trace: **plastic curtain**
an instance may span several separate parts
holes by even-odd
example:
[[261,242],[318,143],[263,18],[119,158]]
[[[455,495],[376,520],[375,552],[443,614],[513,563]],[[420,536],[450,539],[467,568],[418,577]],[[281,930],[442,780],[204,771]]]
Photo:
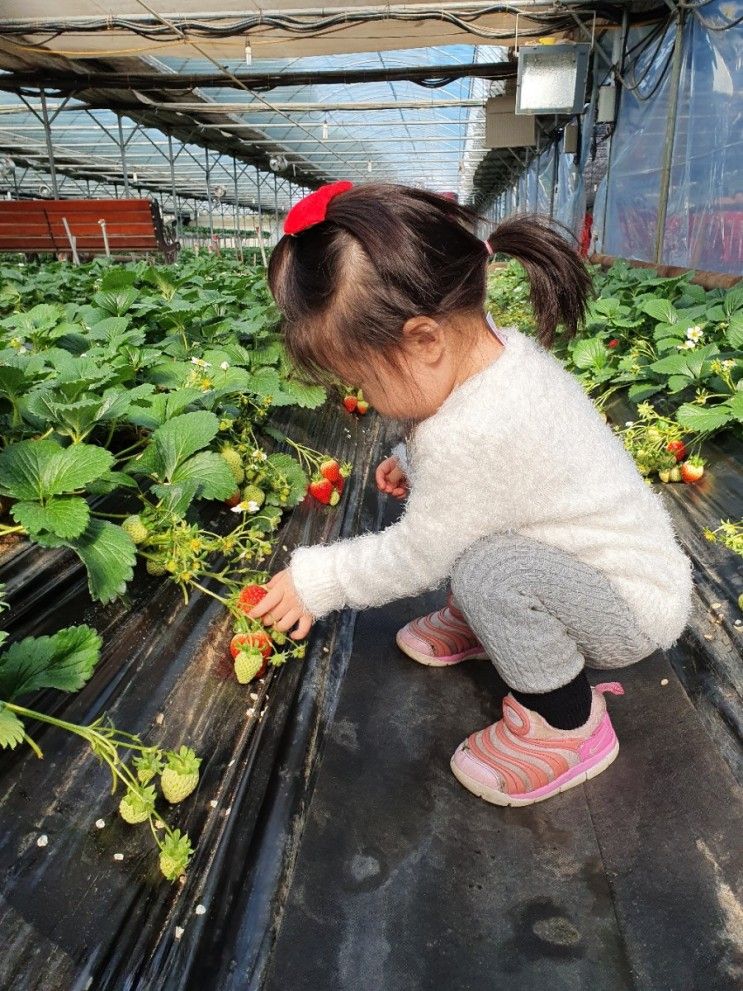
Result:
[[[661,263],[743,275],[743,107],[740,96],[743,89],[743,50],[740,27],[724,28],[743,14],[742,0],[712,0],[688,11],[684,31],[682,64],[675,135]],[[671,63],[675,27],[672,23],[662,34],[657,27],[634,29],[629,35],[624,87],[622,91],[616,130],[613,138],[609,179],[598,192],[595,212],[597,233],[603,253],[653,262],[670,91]]]
[[602,201],[597,230],[603,252],[625,258],[643,260],[653,259],[669,89],[670,64],[673,48],[675,27],[672,23],[662,34],[656,26],[633,29],[628,33],[627,50],[630,54],[625,63],[625,86],[622,91],[615,132],[612,139],[611,158],[608,187],[604,179],[597,194],[596,207]]
[[666,264],[743,275],[743,84],[743,26],[724,30],[725,24],[743,15],[743,1],[714,0],[688,16],[685,28],[683,64],[679,88],[678,112],[662,260]]
[[552,189],[554,181],[554,157],[555,147],[552,143],[548,148],[543,151],[537,160],[538,164],[536,199],[535,211],[541,214],[549,215],[552,198]]

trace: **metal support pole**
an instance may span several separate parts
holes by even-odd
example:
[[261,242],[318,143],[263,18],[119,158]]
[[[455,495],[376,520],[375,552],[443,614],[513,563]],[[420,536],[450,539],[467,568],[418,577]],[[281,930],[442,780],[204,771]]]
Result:
[[237,160],[233,157],[233,173],[234,195],[234,217],[233,222],[235,230],[235,246],[240,262],[243,263],[243,256],[241,234],[240,216],[239,193],[237,167]]
[[125,198],[130,198],[130,191],[127,167],[126,156],[121,117],[117,115],[117,121],[119,140],[119,146],[121,158],[122,173],[124,189],[124,194]]
[[209,152],[208,148],[205,148],[206,178],[207,204],[208,208],[209,228],[210,238],[213,237],[214,232],[213,217],[213,208],[210,184],[210,171]]
[[275,238],[275,243],[278,243],[280,236],[280,231],[278,209],[278,181],[277,176],[274,172],[273,182],[274,190],[274,216]]
[[168,156],[170,172],[171,192],[173,200],[175,217],[176,239],[180,239],[181,233],[181,228],[180,211],[178,207],[178,201],[176,189],[175,168],[173,154],[172,135],[168,133]]
[[256,173],[257,203],[258,213],[258,237],[259,247],[264,266],[267,266],[267,261],[263,237],[263,215],[262,210],[260,173],[257,166],[255,167]]
[[[614,143],[614,128],[608,138],[609,145],[608,149],[607,168],[605,179],[605,191],[602,222],[600,232],[602,240],[602,250],[604,250],[611,178],[611,171]],[[624,8],[621,32],[612,61],[612,68],[615,68],[614,62],[618,63],[618,70],[617,77],[621,79],[624,67],[624,57],[628,28],[628,10]],[[597,80],[598,72],[598,55],[605,57],[597,45],[594,60],[594,79]],[[592,97],[595,102],[593,108],[597,107],[598,95],[598,85],[595,80]],[[615,129],[618,110],[618,104],[615,108]],[[592,252],[594,243],[589,248],[589,256]],[[591,241],[595,243],[592,235]]]
[[676,18],[676,30],[672,60],[669,97],[664,148],[660,177],[660,186],[654,249],[654,263],[660,265],[662,261],[671,173],[672,168],[678,107],[679,86],[683,61],[683,39],[685,15],[682,8],[678,8]]
[[59,190],[55,165],[50,123],[48,114],[45,90],[41,87],[40,92],[40,100],[42,112],[42,120],[49,163],[49,169],[51,181],[52,194],[55,199],[59,199]]
[[559,136],[554,142],[552,178],[550,200],[550,220],[554,219],[554,208],[557,182],[558,178],[559,158]]

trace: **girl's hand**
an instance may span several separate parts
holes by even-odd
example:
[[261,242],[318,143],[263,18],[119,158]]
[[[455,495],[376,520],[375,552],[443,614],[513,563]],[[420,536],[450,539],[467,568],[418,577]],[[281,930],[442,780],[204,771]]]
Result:
[[286,633],[291,629],[290,637],[297,640],[305,638],[309,632],[315,618],[307,611],[298,596],[289,569],[285,569],[275,575],[266,585],[267,593],[260,603],[252,609],[248,615],[254,619],[263,619],[264,624]]
[[395,457],[389,457],[378,465],[375,475],[376,484],[380,491],[399,499],[408,496],[409,486],[407,478]]

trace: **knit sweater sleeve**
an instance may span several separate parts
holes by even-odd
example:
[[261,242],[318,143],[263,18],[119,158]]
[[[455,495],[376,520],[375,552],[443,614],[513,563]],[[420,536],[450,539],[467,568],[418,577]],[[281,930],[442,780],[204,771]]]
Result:
[[470,432],[467,425],[453,424],[450,417],[437,431],[429,431],[428,443],[416,442],[414,457],[416,469],[414,481],[405,512],[400,520],[380,533],[369,534],[323,546],[300,548],[293,553],[290,568],[297,593],[309,612],[318,618],[344,606],[363,608],[382,605],[436,586],[449,576],[457,558],[472,541],[485,534],[509,526],[508,489],[504,483],[499,493],[490,484],[487,496],[491,510],[484,522],[482,510],[483,491],[472,483],[476,468],[472,463],[478,446],[471,434],[463,445],[461,431]]

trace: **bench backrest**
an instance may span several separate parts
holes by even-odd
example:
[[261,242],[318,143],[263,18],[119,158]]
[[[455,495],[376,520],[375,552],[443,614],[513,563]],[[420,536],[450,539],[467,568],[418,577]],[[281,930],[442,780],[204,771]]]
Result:
[[64,222],[66,218],[70,232],[75,239],[78,255],[105,253],[105,243],[100,220],[104,221],[110,253],[153,251],[163,250],[166,246],[158,205],[151,199],[100,199],[96,200],[48,200],[0,201],[0,252],[50,253],[72,253]]

